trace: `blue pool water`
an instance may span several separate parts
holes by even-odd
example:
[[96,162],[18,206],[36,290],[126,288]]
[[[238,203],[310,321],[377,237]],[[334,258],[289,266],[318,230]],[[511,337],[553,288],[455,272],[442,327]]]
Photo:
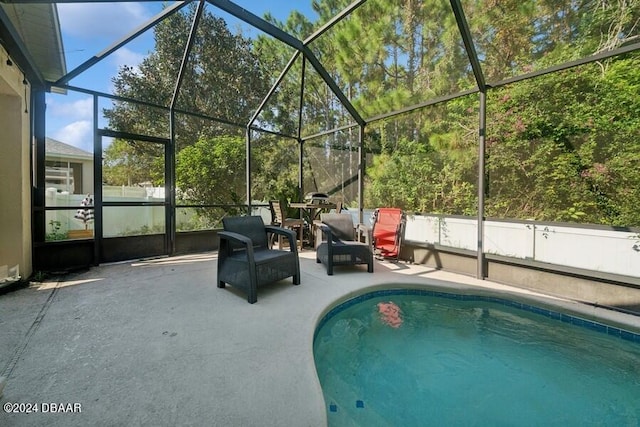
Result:
[[332,309],[319,323],[314,340],[314,358],[324,395],[329,426],[487,426],[537,425],[544,426],[640,426],[640,336],[603,325],[517,303],[492,298],[454,295],[412,290],[393,290],[366,294]]

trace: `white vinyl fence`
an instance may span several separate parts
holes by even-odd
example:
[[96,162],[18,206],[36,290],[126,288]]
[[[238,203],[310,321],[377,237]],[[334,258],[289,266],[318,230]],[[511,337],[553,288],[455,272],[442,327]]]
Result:
[[[638,232],[616,230],[602,227],[574,226],[570,224],[551,225],[529,221],[524,222],[510,221],[484,221],[484,252],[519,259],[525,259],[565,266],[635,277],[640,277],[640,236]],[[405,240],[440,245],[460,249],[477,250],[477,220],[468,218],[422,215],[408,215],[405,233]]]
[[[484,232],[484,252],[518,259],[531,260],[558,265],[640,278],[640,233],[597,226],[573,226],[569,224],[547,224],[530,221],[485,221]],[[404,239],[408,241],[438,245],[459,249],[477,251],[477,221],[473,218],[436,215],[407,215]],[[105,237],[139,234],[141,229],[150,232],[164,232],[164,207],[133,207],[129,208],[106,208],[104,231]],[[164,200],[164,194],[156,189],[115,187],[106,189],[104,197],[112,201]],[[47,232],[51,232],[49,220],[60,221],[61,232],[83,229],[85,225],[73,217],[76,210],[47,211]],[[47,191],[47,206],[79,206],[84,195],[61,194]],[[266,223],[270,222],[269,208],[256,208],[252,214],[262,215]],[[371,224],[372,210],[365,210],[363,217],[365,224]],[[358,221],[358,210],[350,209],[354,222]]]
[[[104,207],[103,237],[112,237],[143,234],[164,233],[165,229],[165,221],[164,206],[133,206],[131,207]],[[48,210],[46,218],[46,228],[47,240],[74,238],[72,232],[85,229],[94,230],[93,220],[86,224],[75,217],[77,210],[82,209],[81,202],[87,196],[82,194],[69,194],[65,192],[58,192],[54,189],[49,189],[46,193],[46,207],[69,207],[69,210]],[[164,189],[152,187],[105,187],[103,189],[103,199],[113,202],[164,202]]]

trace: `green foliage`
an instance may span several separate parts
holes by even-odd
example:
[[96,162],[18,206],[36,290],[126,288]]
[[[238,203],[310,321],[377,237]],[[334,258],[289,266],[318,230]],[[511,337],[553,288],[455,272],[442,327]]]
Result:
[[[614,225],[639,225],[640,217],[635,202],[639,195],[639,137],[640,64],[636,54],[540,77],[490,91],[487,106],[487,216],[599,223]],[[369,165],[366,204],[370,207],[382,205],[400,205],[410,210],[463,214],[476,214],[477,109],[471,96],[379,124],[369,125],[368,144],[372,153],[381,152]],[[617,5],[586,2],[582,4],[508,1],[499,3],[479,2],[465,6],[487,78],[497,80],[521,73],[552,66],[602,49],[605,39],[618,41],[616,47],[633,37],[632,25],[640,20],[637,5],[624,2]],[[375,110],[398,107],[384,101],[398,92],[385,91],[386,95],[371,102],[358,100],[358,104]],[[440,21],[436,46],[444,46],[456,37],[446,35],[448,26],[446,19]],[[435,70],[448,68],[444,59],[426,61]],[[430,74],[430,91],[442,87],[437,74]],[[417,140],[424,148],[420,153],[415,150]],[[405,88],[410,88],[409,80],[402,79]],[[379,80],[370,87],[381,86]],[[421,93],[430,94],[422,86]]]
[[32,277],[31,281],[34,282],[39,283],[43,282],[49,278],[49,274],[45,272],[41,271],[36,271],[32,276]]
[[133,229],[128,228],[124,231],[118,234],[123,237],[127,236],[138,236],[142,235],[163,234],[165,231],[164,226],[156,225],[150,226],[144,225],[137,229]]
[[52,231],[46,234],[46,241],[52,241],[65,240],[69,237],[66,232],[61,232],[61,222],[57,220],[50,220],[49,223]]
[[204,230],[214,229],[221,226],[221,221],[219,220],[226,215],[226,210],[223,208],[206,208],[190,209],[191,213],[186,209],[182,208],[177,210],[177,231],[180,232]]
[[[476,209],[477,137],[475,133],[477,116],[471,113],[477,113],[476,99],[466,98],[381,123],[377,129],[373,126],[368,135],[368,142],[373,150],[380,149],[382,154],[376,156],[367,171],[365,206],[372,207],[390,205],[397,206],[409,211],[455,214],[473,214]],[[399,139],[395,139],[399,133],[404,135]]]
[[132,141],[116,139],[104,150],[103,173],[103,180],[106,185],[125,186],[132,186],[141,184],[146,182],[150,182],[156,186],[164,186],[164,153],[162,148],[154,144],[137,141]]
[[[174,14],[154,27],[155,49],[143,60],[138,69],[123,67],[113,82],[116,94],[130,98],[143,100],[167,107],[174,101],[176,108],[227,120],[244,125],[251,116],[268,90],[268,85],[258,58],[254,53],[251,40],[239,34],[231,33],[223,19],[206,12],[200,20],[195,39],[184,71],[180,89],[175,100],[173,95],[176,87],[177,79],[196,8],[195,3],[183,12]],[[168,136],[168,115],[166,111],[128,103],[117,103],[115,107],[104,112],[113,129],[158,136]],[[182,116],[182,133],[191,135],[184,140],[196,141],[200,135],[212,135],[220,128],[215,123],[203,129],[198,119]]]
[[270,137],[262,137],[253,144],[252,181],[252,193],[255,200],[264,200],[297,201],[301,199],[298,190],[298,155],[299,150],[298,143],[292,140],[275,138]]
[[240,205],[245,203],[245,144],[243,138],[226,136],[211,138],[201,138],[194,144],[185,148],[179,152],[176,161],[177,186],[181,203],[188,204],[214,205],[231,204]]
[[[585,222],[631,226],[640,224],[637,202],[640,198],[640,54],[631,54],[488,90],[486,156],[487,165],[486,214],[493,217]],[[308,45],[328,74],[365,119],[475,87],[476,83],[449,3],[439,1],[370,0]],[[479,96],[471,95],[366,125],[365,147],[368,157],[365,187],[365,207],[392,205],[411,211],[476,215],[477,199]],[[482,0],[463,4],[486,81],[495,82],[631,43],[639,37],[640,2]],[[177,107],[245,124],[294,53],[290,47],[264,35],[251,40],[230,32],[223,21],[207,14],[202,23],[177,101]],[[287,140],[264,132],[252,140],[252,193],[255,199],[298,200],[298,138],[354,122],[311,62],[300,57],[285,76],[254,124],[293,137]],[[245,203],[245,144],[241,129],[231,131],[224,126],[180,113],[176,118],[177,147],[176,174],[181,203],[209,206]],[[135,70],[124,67],[115,82],[116,93],[169,106],[194,7],[167,20],[156,31],[156,50]],[[162,151],[124,141],[115,141],[105,154],[105,180],[112,183],[163,182]],[[305,187],[325,191],[336,186],[336,177],[355,148],[355,137],[347,145],[339,134],[305,146]],[[151,135],[169,136],[167,111],[121,103],[106,113],[112,128]],[[321,20],[315,24],[296,12],[282,24],[269,15],[265,18],[302,40],[352,2],[348,0],[315,0],[311,3]],[[205,223],[215,223],[221,213],[212,209]]]
[[[433,175],[434,167],[433,161],[424,153],[417,152],[412,155],[395,152],[391,154],[384,154],[374,157],[373,164],[368,172],[369,182],[366,188],[366,198],[368,207],[385,206],[393,206],[405,209],[409,209],[420,212],[430,210],[430,206],[427,206],[428,200],[437,190],[425,179]],[[417,180],[427,183],[416,187]]]
[[490,133],[488,137],[488,166],[491,188],[487,214],[492,216],[587,222],[614,225],[640,225],[640,215],[633,201],[638,195],[640,176],[638,167],[640,148],[638,81],[640,77],[640,58],[636,56],[610,62],[603,67],[593,64],[527,81],[492,92],[489,101]]
[[[177,96],[173,97],[188,35],[196,8],[194,4],[182,12],[173,14],[154,28],[155,50],[148,55],[137,68],[124,66],[113,81],[115,94],[168,107],[174,103],[174,108],[245,125],[269,89],[269,84],[258,58],[252,48],[252,41],[240,34],[234,34],[228,29],[224,20],[206,11],[200,21],[198,29]],[[150,181],[157,185],[164,185],[164,153],[162,145],[116,140],[105,152],[104,174],[109,183],[116,185],[130,185]],[[170,137],[168,110],[135,103],[134,102],[114,102],[114,108],[104,110],[110,128],[115,130],[157,137]],[[243,135],[242,126],[230,130],[227,125],[188,114],[175,114],[173,123],[180,150],[203,138],[210,138],[222,134]]]

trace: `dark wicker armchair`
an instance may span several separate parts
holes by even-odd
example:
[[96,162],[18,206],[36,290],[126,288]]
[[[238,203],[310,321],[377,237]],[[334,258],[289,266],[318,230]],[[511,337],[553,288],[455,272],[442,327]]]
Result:
[[[257,216],[247,216],[243,217],[231,217],[223,218],[224,231],[218,233],[220,239],[218,259],[218,288],[224,288],[226,283],[244,290],[248,293],[248,302],[254,304],[257,300],[257,288],[262,285],[278,281],[292,276],[294,285],[300,284],[300,273],[298,253],[296,243],[296,236],[293,231],[275,226],[265,225],[261,217]],[[282,234],[289,240],[289,250],[284,251],[269,249],[268,242],[268,233]]]
[[[367,272],[373,273],[373,256],[371,244],[371,231],[359,223],[357,230],[354,226],[353,220],[350,214],[325,213],[321,215],[321,223],[317,224],[317,234],[316,238],[319,243],[316,250],[316,260],[318,263],[322,262],[326,267],[328,275],[332,275],[334,266],[339,265],[368,264]],[[366,238],[364,243],[360,241],[359,234],[364,233]]]

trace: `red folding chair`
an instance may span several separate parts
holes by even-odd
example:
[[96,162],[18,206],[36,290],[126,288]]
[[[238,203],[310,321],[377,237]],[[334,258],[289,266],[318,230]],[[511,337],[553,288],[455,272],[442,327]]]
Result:
[[405,214],[401,209],[395,208],[379,208],[374,211],[373,218],[372,241],[373,239],[374,253],[379,257],[393,259],[397,261],[399,257],[401,243],[405,221]]

